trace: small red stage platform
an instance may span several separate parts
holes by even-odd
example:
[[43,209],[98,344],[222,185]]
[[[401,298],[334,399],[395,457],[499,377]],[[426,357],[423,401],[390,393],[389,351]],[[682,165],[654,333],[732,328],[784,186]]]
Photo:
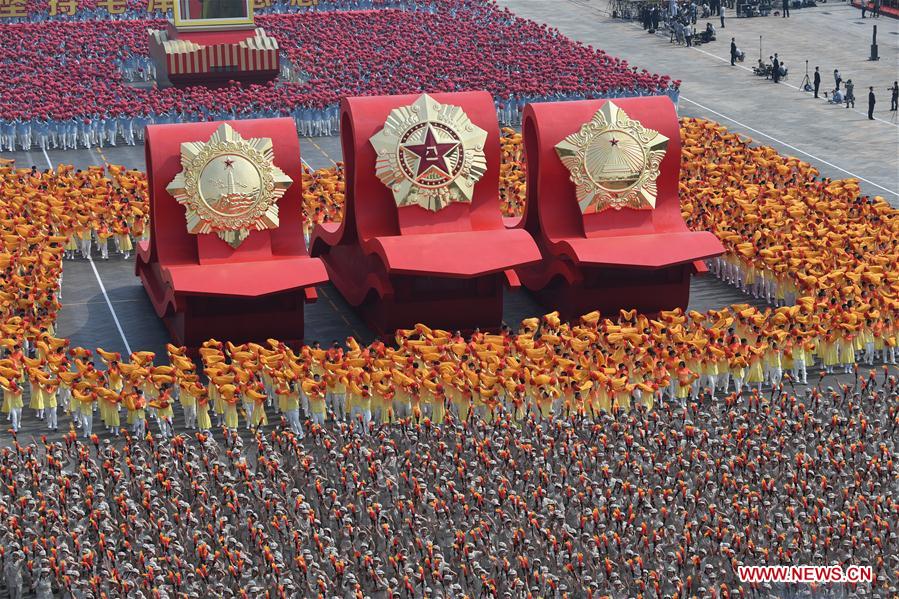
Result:
[[279,47],[277,41],[260,28],[250,28],[222,31],[179,31],[171,22],[165,30],[150,30],[148,42],[151,56],[157,67],[157,80],[162,88],[169,84],[176,86],[201,85],[209,87],[220,87],[233,80],[245,83],[264,83],[279,77]]
[[[327,274],[321,260],[308,257],[302,234],[301,211],[302,186],[299,142],[293,121],[288,118],[226,122],[245,140],[257,141],[270,139],[274,165],[292,181],[277,202],[277,210],[269,210],[260,218],[279,221],[276,227],[250,230],[245,238],[225,241],[212,232],[193,234],[188,231],[187,210],[167,189],[184,167],[182,160],[183,144],[201,147],[224,124],[214,122],[149,126],[146,135],[146,156],[150,195],[150,240],[139,245],[135,272],[140,277],[157,313],[164,321],[175,343],[195,348],[209,338],[238,343],[267,340],[270,336],[293,344],[302,340],[304,333],[304,303],[316,299],[314,285],[327,281]],[[239,148],[211,154],[205,158],[222,170],[221,180],[200,181],[197,186],[214,185],[234,188],[242,185],[227,171],[240,167],[244,150]]]
[[549,309],[557,309],[568,320],[597,309],[610,315],[633,307],[646,314],[688,305],[691,274],[706,270],[701,260],[724,253],[722,244],[712,233],[689,231],[680,213],[679,184],[681,149],[678,120],[672,102],[665,97],[531,104],[525,108],[523,130],[528,177],[526,214],[516,226],[531,233],[542,251],[542,262],[517,268],[519,279]]
[[230,80],[245,83],[264,83],[279,77],[279,47],[276,40],[254,25],[254,0],[176,0],[173,4],[173,17],[164,30],[148,30],[149,53],[156,66],[159,87],[199,85],[214,87],[226,85]]
[[350,98],[342,102],[341,136],[347,177],[345,214],[342,223],[316,226],[311,247],[312,256],[322,256],[332,282],[352,306],[357,307],[372,330],[383,336],[392,336],[396,328],[408,328],[421,321],[433,327],[453,329],[498,328],[502,322],[503,286],[518,284],[513,268],[540,259],[539,250],[527,231],[505,229],[501,215],[498,192],[500,154],[498,125],[492,97],[483,91],[426,95]]

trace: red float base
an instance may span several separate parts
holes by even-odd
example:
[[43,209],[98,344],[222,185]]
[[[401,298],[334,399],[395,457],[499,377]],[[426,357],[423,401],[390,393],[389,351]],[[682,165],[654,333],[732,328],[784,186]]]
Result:
[[137,273],[159,316],[163,321],[174,343],[195,350],[212,337],[223,341],[223,332],[227,332],[227,340],[237,344],[252,342],[263,344],[271,337],[290,345],[298,345],[304,339],[304,303],[316,300],[315,288],[291,290],[258,297],[234,297],[196,294],[172,293],[159,268],[139,258],[136,264]]
[[278,71],[256,71],[249,73],[228,72],[216,73],[199,73],[183,75],[168,75],[171,86],[176,87],[202,86],[213,89],[229,86],[233,80],[245,85],[258,84],[263,84],[278,78]]
[[692,263],[651,270],[612,268],[591,268],[582,270],[583,278],[570,284],[560,273],[543,285],[537,284],[534,270],[528,273],[526,269],[519,269],[518,273],[524,285],[530,289],[533,296],[549,310],[558,310],[562,319],[575,322],[583,315],[598,309],[602,315],[617,315],[620,309],[628,310],[636,308],[641,314],[654,315],[664,310],[671,310],[679,307],[686,310],[689,300],[691,276],[696,270]]
[[387,275],[377,259],[361,257],[355,247],[337,246],[322,257],[331,281],[344,297],[356,308],[366,324],[378,337],[387,340],[393,338],[397,329],[413,328],[419,322],[433,328],[467,332],[477,329],[495,331],[501,327],[503,312],[503,291],[506,279],[502,273],[466,278],[408,275]]

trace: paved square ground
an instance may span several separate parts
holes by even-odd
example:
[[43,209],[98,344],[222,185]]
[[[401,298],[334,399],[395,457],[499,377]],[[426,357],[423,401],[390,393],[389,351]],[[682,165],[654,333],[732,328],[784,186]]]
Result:
[[[666,36],[647,34],[639,23],[610,18],[608,0],[498,0],[499,4],[528,19],[554,26],[571,38],[603,49],[635,66],[682,80],[679,114],[713,119],[764,144],[814,164],[824,175],[834,178],[859,177],[864,194],[881,195],[896,206],[899,201],[899,125],[896,112],[889,112],[889,85],[899,77],[899,21],[887,18],[861,20],[860,11],[843,2],[827,2],[816,7],[793,10],[790,17],[727,18],[715,42],[692,48],[672,45]],[[857,101],[855,110],[834,105],[799,90],[805,70],[805,60],[809,60],[810,75],[818,65],[822,74],[822,92],[833,89],[833,69],[838,68],[844,80],[853,79]],[[764,61],[776,51],[789,69],[789,78],[780,86],[753,75],[751,69],[759,57],[760,36]],[[736,67],[729,66],[730,37],[746,54],[745,62]],[[868,61],[873,25],[877,25],[880,61]],[[876,98],[875,121],[867,120],[867,88],[874,85]],[[707,21],[719,28],[718,18],[697,21],[697,30],[703,30]]]

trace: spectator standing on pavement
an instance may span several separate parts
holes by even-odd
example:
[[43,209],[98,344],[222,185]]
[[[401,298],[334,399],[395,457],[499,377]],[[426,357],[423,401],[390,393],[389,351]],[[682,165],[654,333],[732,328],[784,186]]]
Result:
[[873,114],[876,100],[874,91],[873,86],[869,87],[868,102],[868,116],[869,120],[874,120]]
[[772,60],[772,79],[774,83],[778,83],[780,78],[780,62],[777,53],[775,53]]
[[899,81],[895,81],[892,87],[887,90],[891,92],[891,106],[890,111],[895,111],[899,110]]
[[790,0],[782,0],[782,18],[787,18],[790,16],[789,9],[789,4]]
[[874,18],[879,18],[880,14],[881,6],[881,0],[874,0],[872,14]]
[[722,3],[720,7],[720,19],[721,29],[725,28],[725,16],[726,8],[724,4]]
[[854,90],[854,85],[851,79],[847,79],[845,86],[845,98],[846,108],[849,109],[850,103],[854,109],[855,105]]
[[867,4],[867,0],[861,0],[860,6],[861,8],[861,18],[864,19],[866,18]]
[[842,80],[839,72],[838,69],[834,69],[835,90],[839,90]]
[[813,79],[814,91],[814,98],[819,98],[819,91],[821,80],[821,78],[818,65],[817,67],[816,65]]
[[692,47],[692,41],[694,33],[694,27],[692,24],[688,23],[685,27],[684,35],[687,48],[688,47]]
[[734,67],[737,56],[737,47],[735,43],[735,38],[732,38],[730,46],[730,65]]

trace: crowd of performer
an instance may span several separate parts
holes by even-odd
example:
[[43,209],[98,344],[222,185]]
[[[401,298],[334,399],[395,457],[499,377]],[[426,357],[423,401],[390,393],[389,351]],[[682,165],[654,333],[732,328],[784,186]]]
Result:
[[[586,315],[570,324],[549,313],[495,333],[440,331],[421,325],[397,332],[394,343],[305,345],[205,343],[197,358],[170,344],[166,356],[76,347],[54,331],[64,256],[97,254],[97,242],[126,254],[147,230],[146,183],[142,173],[119,168],[43,172],[0,165],[0,253],[1,409],[15,430],[25,418],[62,432],[65,442],[18,446],[0,456],[0,532],[13,548],[3,553],[7,584],[56,589],[79,585],[82,594],[231,593],[358,595],[389,588],[403,595],[610,593],[631,596],[732,595],[735,564],[836,563],[873,566],[879,593],[896,592],[899,508],[889,490],[894,486],[899,400],[895,387],[897,282],[894,210],[881,198],[860,197],[857,181],[821,179],[813,167],[701,120],[683,119],[682,211],[693,226],[715,231],[730,252],[710,265],[716,275],[773,304],[768,308],[737,305],[704,313],[669,311],[652,318],[632,312]],[[304,176],[306,217],[320,222],[339,218],[343,189],[340,167]],[[508,130],[503,143],[503,204],[509,215],[521,213],[525,189],[519,136]],[[259,431],[248,452],[233,445],[244,429]],[[177,431],[198,431],[199,442],[175,436]],[[849,373],[840,386],[827,373]],[[105,441],[125,433],[125,445]]]
[[[0,560],[11,597],[31,589],[36,597],[447,597],[662,597],[895,596],[899,569],[899,506],[895,493],[899,409],[894,378],[878,376],[862,387],[789,394],[747,394],[658,406],[547,420],[532,412],[521,418],[508,411],[436,423],[411,416],[361,435],[348,424],[310,425],[305,440],[281,426],[245,439],[231,433],[185,435],[167,439],[129,435],[119,442],[75,436],[18,442],[0,449]],[[738,565],[869,565],[875,582],[805,585],[736,582]]]
[[[279,42],[289,80],[263,85],[232,85],[212,90],[205,87],[171,88],[131,84],[125,79],[140,78],[139,71],[148,69],[147,28],[165,28],[164,20],[53,22],[30,24],[1,24],[0,71],[0,150],[70,148],[139,143],[146,124],[279,116],[293,116],[302,135],[328,135],[337,133],[339,99],[346,96],[412,93],[427,90],[486,89],[496,97],[498,117],[506,124],[518,122],[525,103],[536,101],[667,93],[676,99],[678,82],[631,67],[627,62],[570,40],[557,31],[520,18],[486,0],[435,0],[427,3],[431,10],[384,10],[261,15],[256,22]],[[457,48],[478,48],[476,53],[458,53]]]

